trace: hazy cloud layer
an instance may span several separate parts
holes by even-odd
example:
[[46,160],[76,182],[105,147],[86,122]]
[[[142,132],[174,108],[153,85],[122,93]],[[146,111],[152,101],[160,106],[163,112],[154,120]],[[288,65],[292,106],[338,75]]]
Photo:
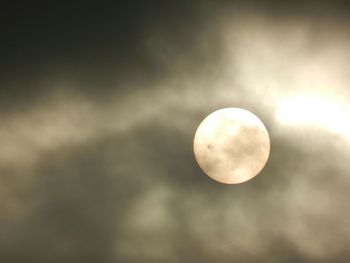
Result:
[[[28,39],[30,45],[24,48],[23,57],[11,57],[12,47],[4,62],[1,85],[0,168],[0,262],[275,262],[349,262],[350,230],[348,206],[350,199],[349,137],[350,125],[349,95],[350,40],[347,34],[349,23],[345,17],[342,5],[311,1],[306,4],[280,6],[273,0],[263,5],[252,1],[247,4],[222,2],[215,4],[204,1],[193,3],[123,6],[125,14],[117,19],[113,14],[117,7],[106,14],[106,18],[91,7],[84,7],[80,23],[74,17],[74,8],[65,24],[59,16],[47,38],[33,39],[51,28],[42,24],[58,7],[49,10],[47,16],[34,20],[29,35],[25,35],[17,24],[18,40]],[[219,184],[203,174],[195,162],[192,147],[193,136],[200,121],[212,111],[224,107],[241,107],[252,111],[262,119],[270,133],[271,145],[270,159],[261,174],[247,183],[231,186]],[[98,14],[98,23],[89,22],[92,14]],[[60,42],[56,36],[60,31],[63,38]],[[32,50],[37,42],[39,49]]]

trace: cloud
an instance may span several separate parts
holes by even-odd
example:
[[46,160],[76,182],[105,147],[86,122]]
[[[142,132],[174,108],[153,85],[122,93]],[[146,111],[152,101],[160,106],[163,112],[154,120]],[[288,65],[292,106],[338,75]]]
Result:
[[[224,5],[210,13],[211,4],[189,6],[183,23],[179,11],[174,11],[168,20],[164,13],[158,18],[166,24],[152,22],[132,32],[143,32],[142,37],[130,37],[130,43],[137,39],[140,55],[133,55],[128,51],[119,66],[129,57],[131,62],[123,71],[115,67],[101,74],[110,64],[102,56],[96,65],[104,65],[97,74],[91,74],[98,66],[78,68],[76,73],[58,74],[55,67],[49,67],[53,72],[49,80],[40,82],[41,74],[35,75],[35,89],[28,91],[28,103],[15,97],[14,106],[1,110],[2,125],[0,129],[0,196],[1,218],[0,257],[2,262],[116,262],[261,262],[261,258],[273,262],[313,262],[346,261],[349,255],[346,249],[350,241],[347,218],[349,171],[347,161],[350,156],[348,141],[314,125],[286,124],[275,116],[279,106],[290,98],[315,94],[319,97],[332,95],[336,104],[348,98],[347,54],[349,39],[344,35],[348,22],[333,16],[330,20],[314,20],[315,16],[280,15],[277,8],[270,12],[263,9]],[[261,118],[269,131],[271,140],[271,155],[266,167],[254,180],[235,186],[220,185],[205,176],[195,162],[192,146],[193,135],[201,120],[213,110],[229,106],[246,108]],[[67,63],[69,71],[85,61],[75,57],[79,63]],[[106,76],[107,83],[100,81]]]

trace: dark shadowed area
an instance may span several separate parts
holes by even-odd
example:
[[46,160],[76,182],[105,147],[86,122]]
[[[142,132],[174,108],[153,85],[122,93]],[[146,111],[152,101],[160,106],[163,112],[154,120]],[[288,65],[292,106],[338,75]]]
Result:
[[[349,8],[344,1],[129,1],[114,4],[66,3],[16,3],[8,1],[1,7],[0,87],[0,263],[126,262],[130,263],[257,262],[350,262],[350,257],[350,190],[350,74],[350,31]],[[235,185],[220,184],[207,177],[196,164],[192,146],[194,134],[200,122],[212,111],[226,107],[241,107],[254,113],[264,122],[270,134],[271,152],[268,162],[261,174],[246,183]]]

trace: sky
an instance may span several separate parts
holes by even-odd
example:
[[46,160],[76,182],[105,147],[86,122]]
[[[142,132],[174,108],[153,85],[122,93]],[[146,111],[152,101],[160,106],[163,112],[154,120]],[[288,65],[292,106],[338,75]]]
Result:
[[[0,81],[0,263],[94,262],[161,263],[224,262],[350,262],[350,230],[349,216],[350,189],[350,74],[350,21],[346,1],[129,1],[95,5],[87,2],[55,3],[16,3],[8,1],[1,7]],[[193,152],[193,138],[198,125],[212,111],[227,107],[239,107],[251,111],[263,121],[270,135],[271,150],[268,162],[260,174],[246,183],[234,185],[221,184],[207,177],[197,165]]]

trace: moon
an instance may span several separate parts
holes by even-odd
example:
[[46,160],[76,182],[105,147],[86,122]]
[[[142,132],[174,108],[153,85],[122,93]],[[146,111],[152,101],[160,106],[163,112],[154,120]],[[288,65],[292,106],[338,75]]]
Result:
[[257,175],[264,167],[268,159],[270,152],[270,140],[268,132],[262,121],[252,113],[246,110],[239,108],[224,108],[213,112],[204,119],[200,124],[195,134],[193,145],[195,158],[201,169],[211,178],[221,183],[228,184],[236,184],[248,181]]

